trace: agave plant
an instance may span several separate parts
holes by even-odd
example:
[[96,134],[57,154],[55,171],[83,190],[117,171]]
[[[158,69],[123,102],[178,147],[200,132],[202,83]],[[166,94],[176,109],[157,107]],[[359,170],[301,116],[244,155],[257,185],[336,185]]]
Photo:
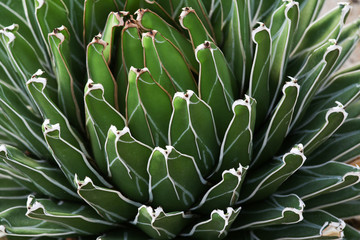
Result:
[[345,25],[351,6],[340,2],[337,8],[319,17],[324,0],[177,0],[30,0],[16,1],[0,0],[0,90],[0,235],[10,239],[60,239],[70,237],[101,240],[128,239],[360,239],[360,233],[343,220],[360,214],[360,170],[356,163],[360,153],[360,65],[341,68],[359,41],[360,20]]

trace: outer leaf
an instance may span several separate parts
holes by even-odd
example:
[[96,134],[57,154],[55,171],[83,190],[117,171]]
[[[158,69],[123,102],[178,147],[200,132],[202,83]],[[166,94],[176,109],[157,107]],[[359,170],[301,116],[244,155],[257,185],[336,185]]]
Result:
[[31,218],[53,222],[64,226],[70,229],[77,234],[86,235],[98,234],[110,229],[116,226],[115,224],[105,221],[94,212],[91,208],[78,204],[67,202],[56,203],[50,200],[46,199],[36,199],[34,196],[30,195],[27,201],[27,209],[26,216]]
[[137,20],[141,27],[147,30],[157,30],[177,48],[179,49],[180,53],[182,53],[188,64],[190,64],[192,70],[196,72],[198,71],[198,65],[195,59],[193,49],[189,40],[185,37],[177,30],[172,26],[166,22],[159,16],[155,13],[149,10],[145,9],[146,10],[141,9],[136,12],[137,14]]
[[149,181],[149,186],[150,202],[156,206],[161,206],[166,211],[179,211],[188,209],[202,194],[204,191],[206,182],[202,177],[199,169],[196,164],[194,158],[187,155],[183,155],[174,148],[169,146],[167,146],[166,150],[159,147],[155,148],[149,160],[147,170],[150,176]]
[[108,170],[109,174],[112,178],[114,183],[122,193],[130,199],[141,202],[145,202],[149,200],[148,190],[149,186],[149,177],[146,170],[149,158],[153,149],[132,137],[128,128],[126,127],[120,131],[114,126],[111,126],[108,132],[106,142],[106,149]]
[[256,121],[258,127],[262,123],[266,116],[269,105],[270,96],[269,91],[269,83],[268,81],[269,77],[271,49],[271,44],[272,42],[269,29],[264,26],[266,25],[262,24],[252,32],[252,37],[253,41],[256,45],[256,49],[254,54],[254,58],[250,76],[248,95],[256,100],[257,104],[257,116]]
[[219,152],[219,142],[216,131],[213,115],[210,107],[203,101],[197,97],[195,93],[191,91],[187,91],[186,93],[176,93],[173,100],[173,112],[171,118],[169,129],[169,144],[173,146],[178,150],[195,158],[196,164],[199,168],[203,176],[209,175],[216,163]]
[[225,170],[222,174],[222,180],[208,190],[204,195],[200,202],[194,207],[190,209],[203,214],[209,214],[213,209],[226,209],[226,207],[235,205],[239,197],[241,187],[244,180],[244,177],[248,168],[245,168],[240,165],[237,169],[233,168],[229,170]]
[[316,166],[309,166],[303,167],[286,182],[288,183],[283,185],[279,190],[279,194],[283,194],[294,193],[298,195],[303,201],[320,195],[326,193],[342,189],[358,183],[360,180],[360,172],[359,167],[354,167],[343,163],[333,162],[329,162],[324,164]]
[[82,130],[84,129],[83,122],[83,117],[81,114],[83,110],[83,105],[81,99],[82,95],[82,91],[79,86],[76,77],[77,77],[73,72],[79,72],[79,69],[73,66],[74,62],[71,58],[72,54],[72,50],[70,44],[70,35],[66,27],[63,26],[59,28],[56,28],[53,32],[48,34],[48,41],[50,49],[52,54],[54,67],[55,69],[58,86],[58,98],[59,106],[66,117],[78,127]]
[[89,134],[93,152],[95,159],[96,163],[103,173],[106,173],[108,169],[108,165],[106,161],[105,152],[105,143],[108,130],[113,125],[121,129],[125,126],[125,119],[110,103],[106,101],[104,87],[100,84],[95,84],[90,79],[86,86],[85,90],[85,94],[84,98],[86,111],[86,123],[87,129]]
[[147,68],[139,69],[131,68],[129,75],[129,86],[126,100],[127,102],[127,120],[129,128],[132,130],[134,137],[151,146],[162,146],[166,145],[167,139],[168,124],[170,119],[172,109],[170,96],[153,78]]
[[228,66],[225,58],[220,49],[211,42],[206,41],[196,48],[195,52],[197,60],[200,64],[199,87],[199,97],[210,106],[213,112],[218,135],[222,140],[231,117],[231,107],[235,98],[237,97],[237,90],[234,78]]
[[161,207],[154,209],[151,207],[143,206],[139,207],[138,212],[133,223],[137,227],[150,236],[155,239],[171,239],[177,236],[182,230],[187,225],[192,221],[192,215],[188,215],[183,212],[177,212],[165,213]]
[[297,196],[293,194],[284,196],[280,195],[273,195],[267,200],[249,205],[244,208],[241,212],[239,217],[234,223],[231,230],[237,231],[241,229],[252,229],[281,224],[294,224],[303,221],[303,212],[305,205],[301,199]]
[[342,203],[338,204],[335,206],[334,206],[323,208],[323,210],[339,218],[345,219],[354,218],[358,216],[360,214],[359,209],[360,201],[358,200],[351,200],[353,201],[349,201]]
[[101,186],[105,185],[109,186],[101,175],[92,167],[85,154],[73,145],[67,141],[62,136],[62,128],[59,124],[51,125],[48,120],[45,120],[43,127],[43,131],[45,139],[48,145],[52,152],[54,158],[58,165],[70,182],[73,182],[76,174],[81,178],[89,177],[95,181],[95,183]]
[[118,92],[117,85],[116,81],[111,72],[106,60],[104,56],[104,51],[107,47],[107,43],[101,39],[101,35],[97,35],[89,44],[87,47],[87,64],[88,78],[92,79],[95,83],[99,83],[103,85],[104,89],[104,97],[108,103],[112,105],[114,108],[118,109]]
[[87,177],[82,182],[76,177],[75,181],[77,185],[77,191],[80,197],[89,205],[101,216],[106,220],[112,222],[124,222],[134,218],[135,215],[140,204],[137,203],[125,197],[118,191],[106,188],[99,187],[94,185],[91,179]]
[[295,48],[292,53],[292,58],[302,58],[307,55],[312,51],[317,48],[330,39],[337,39],[345,22],[351,8],[348,3],[339,3],[337,8],[320,18],[309,26],[305,32]]
[[240,207],[236,209],[231,208],[227,208],[227,212],[220,210],[214,210],[212,211],[210,219],[205,221],[200,222],[195,225],[194,226],[189,233],[183,233],[182,236],[186,237],[190,237],[201,240],[210,239],[221,239],[225,238],[232,224],[237,217],[240,212],[241,208]]
[[299,85],[297,84],[295,79],[292,80],[294,81],[288,82],[284,85],[282,90],[283,96],[280,100],[275,110],[267,124],[264,124],[264,127],[259,131],[257,139],[255,141],[255,152],[257,153],[253,160],[252,164],[255,166],[259,166],[267,160],[271,159],[277,152],[280,148],[285,138],[288,133],[294,110],[297,100],[299,93]]
[[70,125],[69,121],[63,114],[53,101],[50,99],[47,87],[47,79],[42,77],[41,76],[43,72],[39,71],[27,82],[27,87],[31,96],[34,100],[42,115],[44,119],[51,119],[51,122],[58,123],[62,129],[62,135],[61,137],[77,148],[79,148],[86,153],[85,147],[82,141],[78,135],[73,129]]
[[215,170],[215,175],[218,179],[220,174],[224,171],[229,169],[238,167],[240,163],[240,165],[244,166],[248,166],[252,158],[252,144],[256,113],[255,112],[256,104],[255,100],[247,96],[246,95],[245,100],[238,100],[233,103],[232,109],[234,114],[232,119],[226,132],[223,140],[221,145],[219,161],[217,166]]
[[325,212],[321,211],[312,212],[304,213],[304,220],[296,224],[286,225],[281,225],[270,227],[264,228],[254,231],[254,235],[260,239],[265,239],[269,236],[276,239],[337,239],[345,237],[343,231],[346,225],[344,221],[333,216]]
[[10,146],[0,145],[0,158],[10,166],[18,170],[31,181],[32,181],[37,188],[42,193],[48,196],[54,197],[58,199],[73,200],[77,200],[78,196],[74,192],[71,186],[67,181],[63,174],[59,169],[52,166],[45,161],[35,160],[27,156],[17,149]]
[[250,171],[246,177],[242,193],[240,197],[240,202],[254,201],[263,199],[275,192],[276,192],[279,187],[293,174],[302,166],[306,158],[303,153],[302,145],[299,145],[293,148],[292,148],[290,152],[285,154],[282,158],[275,158],[271,163],[267,164],[252,172]]

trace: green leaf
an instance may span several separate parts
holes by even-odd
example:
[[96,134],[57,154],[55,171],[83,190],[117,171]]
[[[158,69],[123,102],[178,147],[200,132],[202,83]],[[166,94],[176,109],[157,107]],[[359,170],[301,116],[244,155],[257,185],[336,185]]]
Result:
[[210,219],[200,222],[193,226],[189,233],[184,233],[180,236],[189,237],[200,240],[211,239],[222,239],[226,237],[230,228],[234,221],[240,213],[241,207],[234,209],[229,207],[226,211],[220,210],[213,210],[211,213]]
[[119,131],[115,126],[111,126],[108,132],[105,146],[106,148],[107,162],[109,175],[112,178],[113,182],[122,193],[123,194],[130,199],[141,202],[147,202],[149,199],[148,188],[149,190],[149,176],[146,170],[147,168],[149,158],[152,152],[152,148],[137,140],[131,135],[130,130],[126,127]]
[[273,193],[292,175],[302,166],[306,158],[303,153],[302,145],[299,145],[292,148],[290,152],[287,153],[281,157],[275,158],[270,162],[252,171],[250,170],[245,180],[240,198],[241,203],[249,201],[254,201],[261,200],[265,198]]
[[310,155],[308,161],[307,161],[309,165],[318,165],[330,161],[345,162],[350,163],[357,160],[360,155],[360,118],[347,119],[342,126],[338,129],[334,135],[333,135],[326,141],[314,152]]
[[237,231],[243,229],[252,229],[261,228],[274,225],[285,224],[294,224],[299,222],[303,220],[303,212],[305,205],[301,199],[297,196],[293,194],[284,196],[282,195],[272,195],[269,199],[259,202],[248,205],[244,207],[239,216],[232,226],[232,230]]
[[117,5],[114,0],[104,0],[100,1],[96,0],[85,0],[84,7],[83,22],[84,20],[83,37],[85,44],[91,41],[93,37],[103,30],[102,28],[105,24],[110,11],[116,12],[119,10]]
[[50,49],[52,54],[54,69],[56,76],[58,88],[58,98],[59,106],[61,110],[68,119],[77,127],[82,130],[84,130],[83,117],[81,114],[83,111],[82,95],[82,91],[80,88],[79,81],[83,79],[77,79],[77,75],[74,74],[74,72],[79,72],[78,68],[73,66],[74,61],[71,57],[73,53],[70,44],[70,34],[66,27],[63,26],[59,28],[55,28],[53,32],[49,33],[48,37],[48,41]]
[[297,173],[290,177],[288,181],[279,189],[278,194],[284,194],[295,193],[304,201],[322,194],[342,189],[357,184],[360,180],[360,172],[359,167],[354,167],[347,164],[335,162],[329,162],[324,164],[316,166],[303,166]]
[[169,129],[169,145],[174,146],[179,151],[190,156],[193,156],[197,165],[201,172],[202,176],[208,176],[215,166],[218,160],[220,143],[217,136],[215,124],[211,108],[192,91],[187,91],[185,94],[180,92],[176,93],[173,99],[173,112],[171,118]]
[[140,231],[136,229],[134,230],[127,227],[126,228],[109,232],[107,232],[101,236],[96,239],[97,240],[152,240]]
[[117,48],[116,43],[118,32],[125,24],[125,20],[123,19],[130,13],[123,11],[119,12],[110,12],[107,19],[102,35],[102,40],[106,42],[108,44],[107,45],[103,51],[103,55],[105,60],[109,65],[112,59],[112,56],[115,52],[116,46]]
[[227,34],[223,49],[224,49],[224,54],[237,80],[238,86],[240,90],[241,95],[245,93],[249,85],[248,81],[250,73],[252,62],[252,45],[251,41],[250,12],[250,5],[249,0],[232,0],[233,4],[232,9],[232,17],[227,30],[226,31]]
[[200,65],[199,76],[199,97],[210,106],[213,112],[215,122],[217,129],[217,133],[220,139],[222,139],[224,135],[231,118],[231,107],[235,98],[237,97],[237,90],[234,78],[227,64],[225,57],[219,48],[213,43],[206,41],[195,49],[196,58]]
[[347,201],[348,202],[339,203],[335,206],[326,207],[321,209],[339,218],[345,219],[354,218],[360,215],[360,210],[359,212],[360,206],[360,202],[358,198],[357,200]]
[[95,186],[90,178],[86,177],[83,181],[78,179],[76,175],[75,181],[77,186],[77,191],[80,197],[90,206],[102,217],[106,220],[110,222],[116,222],[121,223],[133,219],[137,212],[137,208],[141,205],[129,199],[124,196],[118,191],[106,188]]
[[[168,40],[159,32],[153,29],[150,33],[144,33],[142,42],[144,47],[145,57],[145,66],[148,67],[152,75],[161,86],[158,70],[155,69],[152,62],[157,61],[161,64],[161,71],[165,71],[164,72],[170,80],[171,84],[173,88],[164,86],[165,90],[170,89],[169,94],[170,92],[172,97],[174,92],[173,87],[177,91],[182,91],[191,90],[196,91],[197,89],[196,82],[192,74],[191,70],[185,60],[181,52]],[[149,47],[154,48],[156,55],[152,57],[148,54]],[[151,39],[149,37],[151,38],[152,42],[146,41]]]
[[210,188],[204,195],[200,202],[190,209],[193,211],[198,212],[204,214],[208,214],[214,209],[221,209],[225,210],[227,207],[232,206],[238,201],[242,184],[244,180],[244,177],[248,168],[246,167],[242,167],[240,164],[237,169],[233,168],[232,169],[223,171],[222,176],[222,180]]
[[297,130],[292,132],[291,136],[287,140],[285,146],[299,142],[301,142],[304,146],[304,154],[309,155],[319,147],[323,143],[336,132],[336,131],[345,121],[348,115],[345,111],[341,103],[337,102],[338,106],[330,108],[326,111],[324,111],[317,115],[315,119],[308,123],[304,126],[302,126]]
[[282,89],[283,95],[270,118],[264,126],[258,133],[255,140],[254,151],[256,154],[252,162],[253,166],[261,166],[265,162],[273,157],[281,147],[284,140],[289,131],[289,127],[291,122],[294,110],[299,94],[300,88],[295,79],[292,79],[292,81],[285,84]]
[[194,158],[179,152],[173,147],[167,145],[166,149],[156,147],[150,157],[147,169],[150,177],[149,180],[149,187],[150,201],[153,206],[161,206],[166,212],[187,210],[190,206],[194,204],[204,191],[206,182],[202,177],[199,169],[196,164]]
[[252,144],[256,113],[255,112],[256,104],[255,100],[245,95],[245,100],[238,100],[233,103],[232,109],[233,113],[233,117],[229,125],[222,142],[220,152],[219,161],[215,170],[214,177],[219,178],[223,171],[233,168],[237,168],[239,164],[243,166],[248,166],[252,158]]
[[[165,21],[158,15],[150,10],[146,9],[141,9],[136,12],[137,16],[137,21],[141,27],[148,31],[151,30],[156,30],[160,32],[163,36],[177,48],[178,48],[181,54],[182,54],[186,61],[190,66],[192,71],[197,72],[198,70],[198,65],[195,58],[192,46],[189,40],[176,29]],[[177,16],[179,15],[174,15]]]
[[106,161],[105,150],[105,143],[107,135],[109,128],[113,125],[120,129],[125,128],[125,119],[110,103],[106,101],[105,96],[105,91],[103,85],[99,84],[95,84],[90,79],[85,88],[85,93],[84,97],[86,113],[86,124],[92,147],[94,157],[98,167],[100,168],[103,173],[107,173],[108,165]]
[[309,26],[304,33],[296,46],[291,54],[293,59],[296,58],[303,58],[307,55],[314,50],[319,47],[330,39],[337,39],[342,29],[351,8],[349,3],[339,3],[337,8],[329,12],[325,15],[318,19]]
[[343,239],[344,235],[343,231],[346,225],[344,221],[333,216],[325,212],[321,211],[316,211],[314,212],[308,212],[304,213],[304,220],[298,223],[289,225],[281,225],[269,227],[265,227],[261,229],[254,231],[255,236],[260,239],[266,239],[270,236],[275,239],[339,239]]
[[268,113],[275,106],[280,90],[284,83],[285,79],[286,70],[288,62],[289,54],[291,50],[291,45],[299,23],[299,19],[300,15],[299,11],[299,4],[294,1],[284,1],[282,5],[272,14],[271,19],[270,29],[272,38],[271,58],[270,79],[269,81],[270,97],[272,99]]
[[43,72],[39,71],[26,83],[29,92],[36,104],[41,113],[42,117],[45,119],[50,119],[50,121],[54,123],[58,123],[62,130],[62,134],[61,137],[74,146],[80,149],[86,153],[86,149],[82,141],[79,136],[75,131],[70,124],[69,120],[64,115],[58,107],[49,96],[47,81],[49,81],[41,76]]
[[253,63],[251,70],[250,78],[249,83],[248,95],[256,100],[257,104],[257,110],[256,125],[257,127],[262,123],[266,116],[268,110],[270,98],[269,85],[269,77],[271,49],[271,44],[272,42],[269,29],[263,24],[262,24],[252,32],[252,39],[256,46]]
[[107,47],[107,43],[101,39],[101,35],[97,35],[87,46],[87,65],[88,77],[95,82],[93,83],[99,83],[103,85],[104,89],[104,97],[107,102],[116,109],[118,109],[118,92],[117,85],[116,81],[111,72],[106,60],[104,56],[104,51]]
[[127,110],[126,108],[128,125],[132,132],[133,136],[148,145],[153,146],[165,146],[167,143],[167,138],[168,126],[170,119],[172,110],[171,101],[171,97],[153,78],[147,68],[141,69],[136,69],[132,67],[129,74],[129,83],[126,101],[127,101]]
[[185,227],[193,220],[192,215],[181,212],[174,212],[168,213],[164,212],[161,207],[154,209],[151,207],[143,206],[139,207],[138,212],[133,223],[136,226],[148,235],[155,239],[172,239],[176,237],[182,230]]
[[211,36],[202,22],[194,9],[190,7],[185,7],[181,13],[179,19],[181,26],[188,31],[192,45],[194,50],[201,44],[202,44],[206,41],[209,41],[214,42],[214,41]]
[[43,126],[43,131],[45,139],[51,151],[56,162],[67,178],[69,182],[73,183],[76,174],[83,179],[86,177],[90,177],[95,183],[101,186],[109,186],[109,185],[100,174],[96,172],[96,171],[90,163],[85,154],[75,146],[62,137],[62,128],[59,123],[53,124],[55,125],[50,124],[49,120],[45,120]]
[[77,194],[73,191],[72,187],[66,179],[61,171],[57,168],[50,165],[47,161],[43,160],[36,160],[31,158],[27,156],[17,149],[10,146],[0,145],[0,158],[10,166],[20,172],[30,180],[36,186],[39,191],[45,195],[57,198],[58,199],[73,200],[77,200],[78,198]]
[[43,220],[56,223],[62,225],[71,230],[75,233],[83,235],[89,235],[98,234],[108,230],[117,226],[116,224],[109,222],[104,220],[95,213],[90,207],[86,207],[81,204],[76,204],[72,202],[54,202],[48,199],[38,199],[31,195],[28,198],[26,206],[27,208],[26,216],[35,219]]

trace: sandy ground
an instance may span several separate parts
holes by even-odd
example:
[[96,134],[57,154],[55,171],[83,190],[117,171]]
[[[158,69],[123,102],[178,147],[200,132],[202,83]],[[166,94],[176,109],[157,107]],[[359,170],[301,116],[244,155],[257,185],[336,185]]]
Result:
[[[337,3],[340,2],[350,2],[352,7],[352,9],[349,16],[347,20],[348,23],[360,17],[360,0],[345,1],[335,0],[325,0],[325,3],[323,8],[322,13],[323,14],[328,11],[335,7],[336,7]],[[357,63],[359,64],[360,62],[360,42],[348,61],[345,66],[348,66],[353,65]]]

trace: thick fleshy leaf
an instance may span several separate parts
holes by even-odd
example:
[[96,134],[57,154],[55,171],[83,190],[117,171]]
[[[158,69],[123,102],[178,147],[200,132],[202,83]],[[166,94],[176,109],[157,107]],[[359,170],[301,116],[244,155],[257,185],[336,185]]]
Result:
[[266,164],[253,171],[249,171],[249,172],[245,180],[244,185],[240,198],[240,202],[254,201],[263,199],[275,192],[276,192],[279,187],[293,174],[302,166],[306,158],[303,153],[302,145],[298,145],[291,149],[291,151],[280,158],[274,158],[273,161]]
[[105,153],[105,144],[106,138],[109,128],[113,125],[120,129],[126,126],[125,125],[126,120],[105,98],[105,93],[103,85],[99,84],[95,84],[90,79],[86,86],[84,99],[85,103],[86,115],[86,124],[92,147],[94,157],[98,167],[100,168],[103,173],[106,173],[108,169]]
[[248,81],[250,73],[252,62],[252,48],[251,37],[250,14],[250,5],[249,0],[232,0],[233,4],[232,8],[232,17],[229,23],[227,33],[226,39],[224,45],[224,54],[236,78],[241,95],[245,93],[249,85]]
[[76,178],[75,180],[77,187],[77,191],[80,197],[90,206],[101,216],[106,220],[112,222],[116,222],[121,223],[133,219],[137,212],[137,208],[141,205],[129,199],[124,196],[119,192],[115,190],[110,189],[101,187],[94,185],[91,179],[87,177],[82,181]]
[[108,132],[106,142],[106,150],[108,171],[114,183],[123,194],[130,199],[141,202],[147,202],[149,198],[148,190],[149,186],[149,177],[146,169],[148,164],[148,160],[152,152],[152,148],[137,140],[131,135],[130,131],[126,126],[124,129],[118,130],[115,126],[111,126]]
[[208,214],[214,209],[221,209],[225,210],[227,207],[232,206],[236,203],[239,198],[241,187],[245,177],[246,172],[248,168],[240,165],[237,169],[233,168],[229,170],[225,170],[222,174],[222,180],[213,186],[206,192],[201,200],[195,207],[191,208],[191,210],[204,214]]
[[127,101],[127,122],[129,127],[132,131],[133,136],[148,145],[153,146],[165,146],[167,143],[167,138],[168,126],[170,119],[172,110],[171,101],[171,97],[153,78],[147,68],[141,69],[136,69],[132,67],[129,73],[129,83],[126,101]]
[[83,118],[81,114],[83,111],[82,94],[82,90],[80,89],[79,82],[83,79],[75,79],[78,77],[73,73],[79,72],[78,67],[74,67],[74,61],[75,60],[71,59],[72,51],[70,44],[70,36],[69,32],[66,27],[63,26],[59,28],[56,28],[53,32],[48,34],[48,41],[51,52],[52,53],[54,69],[55,70],[58,88],[58,102],[60,108],[64,114],[74,125],[84,131]]
[[59,167],[63,172],[70,182],[73,183],[76,174],[82,179],[86,177],[90,177],[95,183],[101,186],[110,186],[105,180],[93,167],[90,163],[85,154],[75,146],[62,137],[62,127],[57,123],[53,125],[49,123],[49,119],[44,121],[43,128],[44,137],[52,153],[55,160]]
[[343,125],[337,130],[335,134],[326,141],[314,152],[310,154],[309,158],[307,162],[310,165],[316,165],[331,161],[345,162],[351,164],[354,160],[354,164],[357,164],[356,160],[360,157],[360,118],[353,118],[345,121]]
[[32,181],[39,191],[45,195],[57,198],[58,199],[73,200],[77,200],[78,198],[72,187],[66,179],[62,172],[57,168],[50,165],[47,161],[41,160],[36,160],[31,158],[27,156],[17,149],[10,146],[0,145],[0,158],[10,166],[18,170],[31,181]]
[[249,85],[248,95],[256,100],[257,104],[257,109],[256,124],[257,128],[262,123],[266,116],[268,109],[270,100],[269,83],[269,77],[271,49],[272,42],[269,29],[262,24],[252,32],[252,39],[256,46],[253,63],[250,76]]
[[151,240],[150,238],[140,231],[136,229],[131,229],[127,227],[124,229],[122,229],[104,233],[104,234],[96,239],[97,240]]
[[42,77],[43,72],[39,71],[26,83],[28,89],[31,96],[34,100],[41,113],[42,117],[45,119],[51,119],[51,122],[59,124],[62,129],[62,135],[61,137],[76,147],[81,149],[82,151],[86,151],[83,142],[75,131],[70,125],[70,123],[66,117],[56,105],[53,101],[49,96],[47,81],[47,79]]
[[116,81],[111,72],[106,60],[104,56],[104,51],[107,46],[107,42],[101,39],[101,35],[97,35],[87,46],[87,64],[88,78],[92,79],[95,83],[99,83],[103,85],[104,89],[104,96],[105,100],[115,108],[118,109],[118,92],[117,85]]
[[266,20],[266,17],[268,17],[270,13],[274,11],[280,4],[281,6],[281,0],[253,0],[252,2],[251,0],[251,5],[252,21],[253,23],[257,21],[262,21]]
[[337,39],[343,27],[347,17],[351,8],[349,3],[339,3],[337,8],[318,19],[309,26],[304,33],[292,53],[292,58],[303,58],[307,56],[311,52],[323,44],[330,39]]
[[329,162],[324,164],[316,166],[303,166],[297,173],[290,177],[286,184],[282,185],[278,192],[280,194],[285,194],[294,193],[298,195],[303,201],[320,195],[326,193],[334,191],[357,184],[360,180],[360,172],[359,167],[354,167],[347,164],[335,162]]
[[[189,67],[184,58],[181,52],[168,40],[159,32],[153,29],[151,32],[144,34],[142,42],[144,47],[145,59],[145,64],[148,68],[155,80],[161,85],[161,75],[165,75],[164,77],[170,79],[170,83],[166,83],[164,87],[165,90],[170,89],[169,93],[173,96],[174,91],[171,87],[175,88],[175,91],[182,91],[191,90],[195,91],[197,89],[196,82]],[[157,70],[154,61],[158,61],[160,65],[160,69]],[[149,52],[152,48],[153,53],[152,54]],[[159,73],[158,71],[162,71]]]
[[304,154],[309,155],[319,147],[323,143],[336,132],[336,131],[345,121],[348,115],[345,111],[341,103],[337,102],[338,106],[337,107],[333,107],[329,109],[318,114],[316,118],[304,126],[297,130],[292,132],[291,136],[289,136],[286,142],[285,146],[296,143],[301,142],[304,146]]
[[189,40],[185,37],[177,30],[172,26],[165,21],[159,16],[155,13],[149,10],[145,9],[141,9],[136,12],[137,14],[137,20],[141,27],[147,30],[156,30],[158,31],[177,48],[178,48],[188,64],[190,64],[192,70],[196,72],[198,71],[198,65],[195,59],[193,49]]
[[254,231],[254,235],[259,239],[266,239],[270,236],[275,239],[338,239],[342,239],[344,235],[343,231],[346,225],[344,221],[333,216],[325,212],[321,211],[316,211],[314,212],[308,212],[304,213],[304,220],[298,223],[289,225],[281,225],[270,227],[265,227],[261,229]]
[[245,100],[238,100],[234,102],[232,107],[233,113],[233,117],[228,127],[221,145],[219,161],[217,166],[215,170],[214,177],[219,178],[223,171],[233,168],[237,168],[240,164],[243,166],[248,166],[252,158],[252,148],[253,134],[255,123],[256,114],[255,112],[256,104],[255,100],[247,96],[246,95]]
[[194,204],[204,191],[206,182],[202,177],[199,169],[196,164],[194,158],[179,152],[174,147],[167,146],[166,149],[156,147],[150,157],[147,169],[150,176],[149,181],[149,187],[150,201],[153,206],[161,206],[166,212],[187,210],[192,204]]
[[299,23],[299,3],[291,0],[287,1],[284,1],[282,5],[276,10],[274,12],[271,17],[271,22],[270,29],[272,40],[271,59],[270,78],[269,85],[271,102],[268,112],[275,106],[280,90],[284,83],[285,79],[285,73],[288,62],[289,54],[291,50],[291,46],[297,27]]
[[188,31],[192,44],[194,51],[201,43],[202,45],[205,41],[209,41],[214,42],[214,41],[202,22],[201,21],[194,9],[190,7],[185,7],[181,13],[179,19],[181,26]]
[[112,228],[116,227],[116,224],[103,220],[98,214],[89,207],[86,207],[81,204],[77,204],[70,202],[54,202],[48,199],[38,199],[31,195],[27,198],[27,203],[26,205],[27,209],[26,216],[35,219],[43,220],[53,222],[64,226],[69,229],[78,234],[85,235],[99,234]]
[[212,239],[222,239],[226,237],[231,226],[239,214],[242,207],[240,207],[236,209],[231,208],[227,208],[226,212],[222,210],[213,210],[211,213],[210,219],[200,222],[194,225],[190,232],[181,234],[181,236],[194,238],[199,240]]
[[164,212],[161,207],[155,208],[144,206],[139,207],[138,212],[133,223],[137,227],[150,236],[155,239],[172,239],[178,235],[182,230],[185,227],[191,222],[193,222],[192,215],[181,212],[174,212],[168,213]]
[[269,199],[259,202],[248,205],[244,207],[239,216],[232,226],[232,230],[250,229],[261,228],[268,226],[283,224],[294,224],[303,220],[303,212],[305,205],[301,199],[297,196],[293,194],[284,196],[282,195],[272,195]]
[[113,0],[104,0],[100,1],[94,0],[85,0],[84,5],[84,12],[83,19],[84,23],[83,34],[83,39],[86,45],[93,37],[103,30],[102,27],[105,25],[109,12],[114,11],[112,12],[117,12],[119,9],[115,1]]
[[169,129],[169,145],[173,146],[178,150],[183,153],[194,157],[195,161],[203,176],[208,176],[216,165],[219,154],[219,147],[220,143],[217,136],[215,124],[211,108],[203,100],[199,99],[193,91],[188,91],[185,93],[176,93],[173,100],[173,112],[171,118]]
[[225,57],[219,48],[213,43],[206,41],[195,49],[196,58],[200,65],[199,76],[199,97],[211,107],[213,113],[218,135],[221,140],[224,135],[231,118],[231,107],[235,99],[238,95],[235,80],[227,64]]
[[339,204],[345,203],[349,201],[352,201],[360,199],[359,194],[360,188],[360,184],[358,183],[349,187],[332,192],[326,193],[310,199],[306,201],[305,202],[307,209],[311,210],[315,210],[320,209],[331,207],[335,207]]
[[[26,201],[27,197],[30,193],[29,191],[17,183],[8,175],[6,175],[0,174],[0,199],[1,203],[0,208],[0,218],[2,212],[10,208],[23,205],[23,207]],[[1,164],[0,167],[1,169]]]
[[224,30],[227,29],[227,25],[228,25],[231,19],[233,13],[232,9],[233,3],[233,1],[223,0],[217,0],[213,1],[205,1],[205,3],[207,3],[211,4],[211,8],[209,12],[209,17],[210,15],[212,25],[213,25],[215,37],[216,41],[219,46],[223,45],[225,35]]
[[355,218],[360,215],[360,200],[358,199],[356,200],[348,201],[343,203],[339,203],[335,206],[332,206],[323,208],[321,209],[337,217],[342,219],[346,219]]
[[282,90],[283,96],[280,100],[272,115],[267,124],[264,124],[264,127],[259,131],[255,141],[254,150],[255,154],[252,164],[254,166],[261,166],[265,162],[273,157],[281,147],[284,140],[289,131],[289,127],[292,119],[293,113],[297,100],[299,93],[299,85],[297,84],[295,79],[292,80],[294,81],[288,82],[284,85]]
[[109,64],[110,64],[114,51],[117,46],[116,47],[117,34],[120,30],[120,28],[124,26],[125,22],[124,17],[128,15],[130,13],[123,11],[119,11],[121,12],[110,12],[107,19],[102,35],[102,40],[106,42],[107,44],[104,50],[103,49],[103,54],[105,61]]

